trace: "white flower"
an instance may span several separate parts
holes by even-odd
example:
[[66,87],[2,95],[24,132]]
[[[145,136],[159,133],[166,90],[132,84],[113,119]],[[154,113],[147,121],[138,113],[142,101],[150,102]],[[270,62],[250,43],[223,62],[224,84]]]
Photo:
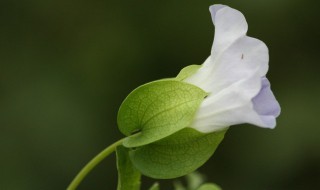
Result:
[[207,59],[199,70],[193,75],[183,81],[196,85],[209,93],[208,97],[205,98],[196,114],[195,119],[191,127],[203,132],[208,132],[217,131],[236,124],[249,123],[262,127],[269,128],[274,128],[276,124],[275,118],[280,114],[280,107],[273,94],[270,88],[270,84],[265,76],[267,72],[269,58],[267,46],[261,40],[246,36],[248,25],[242,13],[227,6],[221,5],[214,5],[210,7],[212,19],[215,26],[215,34],[211,54]]

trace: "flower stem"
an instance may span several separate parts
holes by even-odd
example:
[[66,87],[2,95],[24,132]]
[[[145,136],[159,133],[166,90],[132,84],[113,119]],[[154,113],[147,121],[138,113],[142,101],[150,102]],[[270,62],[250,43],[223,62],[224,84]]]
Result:
[[117,146],[121,145],[124,139],[122,139],[112,144],[106,148],[92,159],[90,162],[85,165],[73,180],[68,187],[67,190],[75,190],[81,182],[92,169],[104,159],[113,152],[114,152]]

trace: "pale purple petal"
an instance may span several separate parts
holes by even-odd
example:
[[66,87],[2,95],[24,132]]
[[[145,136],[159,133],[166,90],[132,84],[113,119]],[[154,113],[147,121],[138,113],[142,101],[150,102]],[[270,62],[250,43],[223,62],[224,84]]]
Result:
[[266,77],[264,77],[261,79],[262,85],[260,92],[252,99],[253,105],[254,108],[257,113],[262,116],[269,116],[278,117],[280,113],[280,106],[275,97],[270,87],[270,83]]

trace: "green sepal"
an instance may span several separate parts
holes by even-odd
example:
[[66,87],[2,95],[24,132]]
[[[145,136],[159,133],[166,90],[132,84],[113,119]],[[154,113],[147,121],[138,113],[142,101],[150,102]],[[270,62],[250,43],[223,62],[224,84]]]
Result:
[[179,177],[187,174],[195,170],[205,163],[212,155],[224,137],[225,131],[209,133],[202,133],[191,128],[185,128],[180,131],[154,143],[139,147],[129,153],[131,159],[135,167],[143,174],[150,177],[160,179],[167,179]]
[[185,188],[181,181],[174,181],[173,186],[174,186],[174,190],[187,190],[186,186]]
[[120,107],[118,114],[118,126],[121,132],[128,137],[124,140],[123,145],[127,147],[137,147],[155,142],[171,135],[190,125],[198,108],[203,100],[207,95],[207,93],[201,89],[191,84],[175,80],[166,79],[145,84],[139,87],[129,94]]
[[194,190],[201,186],[201,184],[203,184],[205,180],[205,176],[202,174],[196,171],[194,172],[193,172],[185,176],[187,183],[188,189],[190,190]]
[[215,184],[211,183],[206,183],[208,184],[204,184],[200,186],[197,190],[222,190],[220,187]]
[[141,177],[141,173],[133,166],[131,161],[129,157],[129,149],[122,146],[118,146],[116,149],[117,162],[118,176],[118,183],[117,190],[140,190],[141,180],[140,182]]
[[190,65],[188,66],[183,68],[179,73],[175,79],[181,81],[196,73],[201,66],[202,65]]
[[160,186],[159,183],[155,182],[157,183],[155,183],[148,189],[151,190],[160,190]]

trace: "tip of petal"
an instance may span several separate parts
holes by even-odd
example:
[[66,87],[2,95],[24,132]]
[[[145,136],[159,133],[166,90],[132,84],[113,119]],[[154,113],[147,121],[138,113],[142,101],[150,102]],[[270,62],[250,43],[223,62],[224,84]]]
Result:
[[262,84],[260,91],[252,100],[252,101],[254,108],[259,115],[269,115],[274,117],[278,117],[280,114],[281,109],[279,104],[274,95],[271,89],[271,87],[270,83],[266,77],[263,77],[261,80],[261,86]]
[[215,16],[218,11],[223,8],[227,7],[227,6],[219,4],[215,4],[217,5],[213,5],[209,7],[210,13],[211,13],[213,22],[215,21]]
[[261,121],[262,119],[263,124],[257,125],[264,128],[274,129],[276,126],[276,117],[272,116],[260,116]]

